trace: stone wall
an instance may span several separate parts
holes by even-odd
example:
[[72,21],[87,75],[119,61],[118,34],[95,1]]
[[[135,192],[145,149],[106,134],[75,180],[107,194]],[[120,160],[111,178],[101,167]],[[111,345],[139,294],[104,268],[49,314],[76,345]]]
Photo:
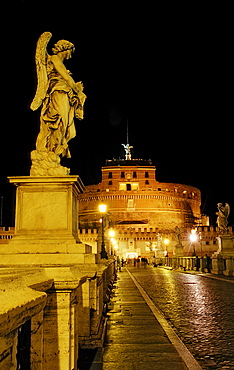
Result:
[[0,368],[4,370],[27,368],[25,364],[32,369],[39,370],[64,369],[68,370],[77,369],[79,347],[94,347],[102,346],[105,319],[103,313],[105,309],[108,286],[114,278],[114,261],[102,262],[94,267],[84,265],[65,267],[35,268],[25,268],[21,269],[1,268],[0,273],[0,298],[1,302],[0,313]]
[[192,227],[196,224],[201,221],[200,204],[201,206],[201,195],[200,190],[192,186],[175,183],[166,183],[157,181],[155,176],[156,170],[155,166],[150,165],[151,161],[120,161],[107,161],[107,165],[102,168],[102,179],[101,184],[86,186],[83,193],[79,195],[79,228],[92,228],[96,226],[100,216],[98,209],[99,203],[105,203],[110,215],[110,219],[113,224],[118,224],[122,222],[127,222],[130,224],[143,223],[150,227],[169,229],[174,230],[175,226],[182,227]]

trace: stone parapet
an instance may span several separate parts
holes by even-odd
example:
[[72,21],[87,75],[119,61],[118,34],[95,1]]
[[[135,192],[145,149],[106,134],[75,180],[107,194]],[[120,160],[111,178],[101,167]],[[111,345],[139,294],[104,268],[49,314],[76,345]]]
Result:
[[[115,269],[113,259],[99,264],[84,264],[56,267],[33,268],[27,267],[14,269],[10,268],[1,268],[0,273],[0,298],[1,302],[0,313],[0,368],[7,369],[17,369],[22,367],[20,351],[22,351],[23,361],[29,364],[30,368],[43,370],[60,369],[77,370],[77,364],[79,352],[79,347],[93,347],[102,346],[105,320],[103,314],[105,312],[107,289],[114,277]],[[28,337],[28,345],[24,344],[24,349],[19,346],[21,339],[21,332]]]

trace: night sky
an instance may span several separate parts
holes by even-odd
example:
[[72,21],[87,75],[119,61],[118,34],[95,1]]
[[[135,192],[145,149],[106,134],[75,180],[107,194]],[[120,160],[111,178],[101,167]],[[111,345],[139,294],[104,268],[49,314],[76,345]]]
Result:
[[66,67],[72,72],[75,81],[83,81],[86,97],[84,121],[76,120],[77,136],[70,143],[71,159],[61,162],[71,169],[71,174],[78,174],[86,186],[101,181],[101,169],[106,159],[119,158],[122,154],[121,143],[126,143],[126,128],[128,120],[130,144],[134,146],[133,158],[152,159],[157,169],[157,181],[182,183],[198,187],[202,192],[202,212],[210,215],[212,225],[216,220],[216,203],[225,201],[231,205],[230,224],[234,223],[233,163],[233,23],[230,10],[225,3],[221,9],[219,4],[200,8],[194,4],[179,6],[166,4],[160,6],[150,2],[151,6],[141,2],[133,6],[126,2],[94,2],[66,1],[62,2],[26,0],[4,3],[1,28],[2,79],[0,169],[0,194],[3,198],[3,225],[9,226],[13,225],[14,186],[7,184],[7,176],[29,176],[30,162],[30,152],[35,149],[35,143],[39,128],[39,110],[34,112],[29,109],[36,87],[36,78],[34,58],[37,39],[43,32],[50,31],[53,35],[48,47],[48,53],[59,39],[67,39],[75,44],[76,50],[71,60],[65,62]]

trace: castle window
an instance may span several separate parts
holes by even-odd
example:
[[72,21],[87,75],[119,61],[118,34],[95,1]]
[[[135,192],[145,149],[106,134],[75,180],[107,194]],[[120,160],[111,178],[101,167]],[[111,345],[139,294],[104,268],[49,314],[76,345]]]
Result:
[[134,191],[139,190],[139,183],[119,183],[119,190],[130,191]]
[[137,172],[133,172],[133,178],[137,178]]
[[126,184],[124,183],[120,183],[119,186],[119,190],[126,190]]
[[145,178],[149,178],[149,172],[147,172],[149,171],[145,172]]
[[139,190],[139,183],[131,183],[132,190]]
[[108,185],[112,185],[113,184],[111,180],[110,182],[109,180]]
[[145,183],[147,185],[149,185],[149,180],[146,180]]
[[162,191],[162,189],[160,188],[158,188],[158,191]]
[[112,172],[109,172],[108,177],[108,178],[112,178]]
[[121,178],[125,178],[125,173],[123,172],[121,172]]

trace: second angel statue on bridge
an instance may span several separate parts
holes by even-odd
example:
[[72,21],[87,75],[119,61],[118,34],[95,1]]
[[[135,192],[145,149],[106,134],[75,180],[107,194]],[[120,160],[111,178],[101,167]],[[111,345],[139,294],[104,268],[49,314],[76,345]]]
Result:
[[230,212],[230,207],[228,203],[227,204],[226,202],[224,207],[222,203],[219,203],[217,204],[218,208],[218,212],[216,212],[217,218],[217,224],[222,234],[223,233],[227,233],[228,229],[228,219]]
[[41,107],[40,120],[40,130],[36,142],[36,149],[31,153],[32,167],[31,165],[30,175],[35,176],[61,176],[69,174],[69,169],[60,165],[60,157],[71,157],[68,145],[69,140],[76,136],[76,130],[74,122],[74,118],[83,119],[83,108],[86,96],[83,92],[83,87],[82,82],[75,82],[72,77],[70,71],[67,70],[63,62],[71,58],[75,48],[71,42],[64,40],[59,40],[52,49],[53,55],[49,55],[47,51],[47,45],[53,35],[49,32],[45,32],[40,37],[37,43],[36,52],[36,64],[38,84],[36,93],[30,107],[33,111]]

